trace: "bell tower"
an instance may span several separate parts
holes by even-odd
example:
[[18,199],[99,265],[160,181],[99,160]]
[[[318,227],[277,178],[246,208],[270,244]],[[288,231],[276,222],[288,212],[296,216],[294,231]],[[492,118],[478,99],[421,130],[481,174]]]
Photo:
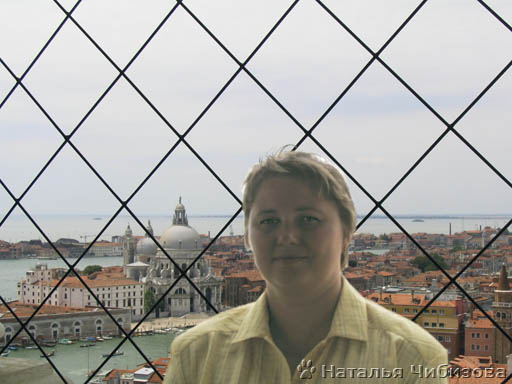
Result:
[[[512,291],[509,284],[507,271],[505,265],[502,265],[497,288],[494,292],[494,301],[492,307],[494,314],[494,319],[508,335],[512,335]],[[500,363],[506,363],[507,359],[506,356],[512,353],[512,343],[496,328],[495,351],[495,362]]]
[[134,261],[136,246],[136,241],[133,237],[133,234],[129,224],[128,223],[123,240],[123,265],[125,265],[133,263]]

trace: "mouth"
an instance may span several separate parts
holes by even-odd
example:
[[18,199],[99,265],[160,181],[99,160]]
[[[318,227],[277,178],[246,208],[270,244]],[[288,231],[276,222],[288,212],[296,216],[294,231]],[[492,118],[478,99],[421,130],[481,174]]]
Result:
[[307,257],[301,256],[278,256],[272,258],[272,261],[277,262],[293,262],[306,261],[307,259]]

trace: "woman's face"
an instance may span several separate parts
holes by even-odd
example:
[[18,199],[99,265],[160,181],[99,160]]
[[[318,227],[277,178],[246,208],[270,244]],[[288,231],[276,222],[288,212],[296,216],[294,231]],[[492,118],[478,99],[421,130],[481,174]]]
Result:
[[342,225],[336,204],[319,196],[302,180],[291,176],[276,176],[265,180],[258,189],[250,214],[248,224],[248,240],[255,256],[255,261],[269,287],[280,289],[299,288],[313,289],[340,280],[340,259],[344,244]]

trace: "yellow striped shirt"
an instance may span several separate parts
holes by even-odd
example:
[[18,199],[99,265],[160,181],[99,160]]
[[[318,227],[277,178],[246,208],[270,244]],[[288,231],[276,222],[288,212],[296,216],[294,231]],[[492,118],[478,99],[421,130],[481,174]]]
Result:
[[448,383],[448,379],[443,377],[442,367],[446,368],[447,352],[431,335],[413,322],[382,307],[364,298],[344,279],[341,295],[336,307],[330,330],[326,337],[307,354],[292,375],[285,357],[274,343],[270,332],[268,307],[265,293],[255,302],[223,312],[177,337],[171,345],[171,361],[163,384],[214,384],[327,383],[344,381],[367,383]]

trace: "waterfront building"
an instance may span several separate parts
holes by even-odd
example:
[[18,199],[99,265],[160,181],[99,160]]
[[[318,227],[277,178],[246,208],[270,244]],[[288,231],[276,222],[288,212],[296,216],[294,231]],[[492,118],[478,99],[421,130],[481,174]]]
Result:
[[123,250],[124,252],[123,244],[114,242],[102,241],[96,241],[91,247],[88,251],[85,257],[117,257],[124,256]]
[[[83,280],[92,290],[105,306],[118,308],[129,309],[134,319],[142,318],[144,305],[144,284],[140,282],[126,278],[123,274],[122,270],[119,266],[117,271],[111,267],[87,276],[82,276]],[[58,269],[48,269],[46,265],[38,264],[35,269],[27,272],[25,279],[18,283],[18,302],[26,304],[40,304],[59,282]],[[52,294],[47,303],[49,305],[78,308],[83,308],[89,306],[99,306],[95,299],[76,276],[67,276]]]
[[[147,234],[133,249],[133,259],[128,252],[133,248],[130,242],[133,236],[128,226],[125,235],[125,243],[124,248],[127,252],[124,259],[125,274],[127,278],[144,282],[146,290],[151,290],[157,298],[165,294],[181,273]],[[196,230],[189,225],[185,207],[182,203],[180,197],[173,216],[172,225],[159,237],[159,242],[166,252],[182,270],[186,269],[197,257],[205,246],[208,239],[202,238]],[[194,287],[186,279],[182,277],[156,309],[155,317],[181,316],[190,312],[208,312],[213,311],[200,296]],[[223,279],[215,275],[214,270],[209,264],[208,259],[203,257],[199,259],[186,274],[215,308],[221,308],[221,292]],[[148,223],[148,231],[152,233],[151,223]]]
[[[79,308],[66,306],[44,305],[29,323],[28,330],[36,340],[47,341],[65,338],[74,340],[91,336],[112,335],[122,335],[121,330],[103,310],[93,307]],[[0,323],[4,326],[5,332],[4,337],[0,338],[0,342],[4,345],[12,339],[21,326],[6,306],[2,304],[0,308]],[[10,308],[23,323],[34,313],[38,306],[37,304],[25,304],[18,301],[8,303]],[[129,309],[109,308],[109,311],[127,333],[131,328],[131,313]],[[23,331],[12,342],[24,345],[32,344],[31,338]]]

